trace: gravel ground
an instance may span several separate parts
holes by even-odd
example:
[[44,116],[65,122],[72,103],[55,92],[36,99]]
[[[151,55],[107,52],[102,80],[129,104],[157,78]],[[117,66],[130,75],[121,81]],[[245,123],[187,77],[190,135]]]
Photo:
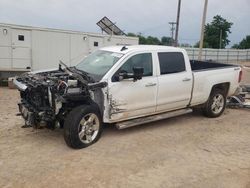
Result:
[[[22,129],[23,120],[15,115],[17,111],[18,91],[0,87],[0,187],[108,187],[179,187],[240,188],[250,188],[250,135],[249,110],[237,109],[227,109],[221,117],[214,119],[205,118],[198,112],[123,130],[118,130],[111,126],[106,127],[99,142],[85,149],[75,150],[68,148],[64,143],[62,130],[51,131],[46,129],[34,130],[32,128]],[[250,73],[247,69],[243,83],[249,83]]]

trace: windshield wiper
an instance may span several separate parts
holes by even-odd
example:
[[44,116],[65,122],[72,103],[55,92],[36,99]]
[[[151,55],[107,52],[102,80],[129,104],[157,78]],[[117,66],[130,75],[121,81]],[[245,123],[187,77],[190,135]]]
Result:
[[59,61],[59,69],[62,70],[61,66],[63,65],[66,69],[67,70],[71,72],[73,72],[71,68],[66,65],[65,63],[60,60]]
[[83,73],[87,75],[89,75],[89,73],[83,70],[76,68],[76,66],[72,66],[74,67],[70,67],[72,68],[79,72]]
[[63,70],[61,68],[62,64],[68,72],[70,72],[69,74],[74,77],[76,78],[81,82],[86,85],[88,84],[88,79],[85,78],[88,76],[78,73],[78,71],[74,70],[69,67],[64,63],[60,60],[59,67],[59,69]]
[[80,74],[84,76],[85,78],[86,79],[91,82],[95,82],[94,78],[90,76],[91,75],[87,72],[80,69],[78,69],[74,66],[72,67],[70,68],[72,68]]
[[64,63],[60,60],[59,67],[60,70],[61,68],[60,64],[61,65],[63,65],[67,71],[69,71],[72,75],[73,76],[79,79],[82,83],[87,84],[89,82],[95,82],[95,80],[91,77],[89,76],[87,72],[80,70],[73,66],[74,67],[69,67]]

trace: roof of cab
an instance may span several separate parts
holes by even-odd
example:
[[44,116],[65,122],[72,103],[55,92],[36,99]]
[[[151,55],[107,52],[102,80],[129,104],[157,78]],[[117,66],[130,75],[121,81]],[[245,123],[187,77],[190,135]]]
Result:
[[[126,54],[130,52],[137,51],[157,51],[157,50],[161,51],[178,52],[182,52],[183,50],[184,49],[169,46],[151,45],[130,45],[126,46],[112,46],[101,48],[101,50],[109,51],[113,52]],[[125,47],[127,48],[123,50],[121,49]]]

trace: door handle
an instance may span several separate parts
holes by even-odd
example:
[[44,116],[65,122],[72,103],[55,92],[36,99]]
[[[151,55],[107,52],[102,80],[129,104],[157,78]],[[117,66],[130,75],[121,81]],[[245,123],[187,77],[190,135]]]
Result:
[[156,83],[149,83],[144,86],[146,87],[156,86]]
[[192,79],[190,78],[184,78],[183,81],[184,82],[190,81]]

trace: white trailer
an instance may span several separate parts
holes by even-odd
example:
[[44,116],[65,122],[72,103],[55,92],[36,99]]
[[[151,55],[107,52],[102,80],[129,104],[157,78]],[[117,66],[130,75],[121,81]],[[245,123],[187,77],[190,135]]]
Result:
[[96,33],[92,33],[76,31],[34,27],[0,23],[0,78],[7,73],[15,73],[27,71],[33,71],[58,67],[59,60],[60,60],[71,66],[75,65],[77,59],[82,58],[97,49],[101,47],[113,45],[131,45],[138,44],[138,38],[134,37],[107,35]]

